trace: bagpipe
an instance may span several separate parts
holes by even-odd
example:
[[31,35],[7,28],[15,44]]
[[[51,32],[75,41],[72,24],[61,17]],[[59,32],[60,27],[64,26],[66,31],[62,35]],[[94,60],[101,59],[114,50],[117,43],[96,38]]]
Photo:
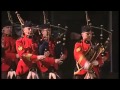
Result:
[[17,11],[14,13],[17,14],[17,18],[19,19],[19,22],[14,22],[14,20],[13,19],[10,11],[7,11],[8,19],[10,22],[12,26],[12,32],[13,36],[17,37],[21,37],[22,32],[21,29],[23,27],[21,27],[24,23],[23,19],[20,17],[20,13],[19,15]]
[[[36,41],[37,42],[39,46],[39,50],[38,53],[42,55],[43,55],[44,52],[48,50],[49,50],[49,40],[53,42],[55,47],[54,50],[56,58],[58,58],[60,55],[61,54],[65,51],[64,50],[66,43],[66,36],[68,27],[67,26],[63,27],[62,28],[60,24],[56,25],[50,24],[50,22],[48,22],[48,20],[46,16],[45,11],[43,11],[44,20],[44,24],[48,24],[49,25],[51,29],[51,33],[48,34],[48,40],[43,40],[41,31],[42,29],[41,30],[41,25],[35,24],[33,22],[32,28],[31,26],[32,30],[31,36],[33,37],[33,41]],[[17,10],[15,13],[16,15],[19,21],[20,22],[13,22],[12,15],[11,17],[10,11],[7,11],[9,21],[10,21],[12,25],[14,30],[13,30],[15,34],[19,37],[21,37],[23,33],[22,29],[22,25],[23,26],[25,22],[21,16],[18,12]]]
[[[60,24],[56,25],[49,24],[51,23],[49,22],[48,21],[48,20],[45,15],[45,13],[43,10],[44,20],[44,24],[48,24],[50,27],[50,32],[52,33],[48,33],[48,37],[47,35],[48,39],[46,40],[43,39],[42,41],[42,38],[41,38],[39,46],[39,54],[42,54],[42,56],[45,51],[53,50],[54,54],[55,54],[54,57],[56,58],[60,58],[60,55],[64,54],[64,52],[66,44],[66,36],[68,27],[67,26],[63,27],[60,26]],[[53,45],[54,43],[54,47],[48,47],[52,45],[50,45],[51,43],[50,42],[52,42]],[[41,34],[40,34],[41,36],[43,35]]]
[[60,24],[57,25],[59,26],[51,25],[52,27],[53,32],[52,33],[52,38],[54,38],[55,46],[54,50],[55,52],[55,56],[56,58],[60,58],[60,55],[64,54],[64,52],[66,48],[66,39],[67,37],[66,36],[68,27],[66,25],[65,28],[60,27]]
[[[16,35],[18,38],[21,37],[22,33],[23,35],[22,26],[26,23],[24,22],[28,22],[24,20],[23,19],[19,13],[17,12],[19,11],[15,11],[15,15],[16,15],[18,20],[20,20],[18,22],[14,22],[14,20],[13,19],[10,11],[7,11],[8,19],[10,22],[13,28],[13,32],[12,33]],[[40,31],[39,25],[35,24],[31,22],[32,24],[32,28],[31,26],[32,30],[31,36],[35,35],[39,35],[39,31]]]
[[[111,38],[110,38],[112,34],[112,32],[107,30],[103,28],[103,25],[100,25],[100,27],[93,26],[90,22],[89,24],[90,20],[90,18],[88,16],[87,10],[86,12],[85,10],[86,16],[87,25],[92,29],[93,32],[94,30],[94,36],[90,43],[91,43],[91,46],[85,54],[86,58],[91,62],[97,59],[99,56],[100,54],[103,58],[106,54],[107,51],[108,53],[108,49],[111,41]],[[99,33],[101,34],[99,36],[101,37],[97,37],[98,35],[95,36],[95,31],[97,35]],[[96,39],[98,40],[95,40]]]

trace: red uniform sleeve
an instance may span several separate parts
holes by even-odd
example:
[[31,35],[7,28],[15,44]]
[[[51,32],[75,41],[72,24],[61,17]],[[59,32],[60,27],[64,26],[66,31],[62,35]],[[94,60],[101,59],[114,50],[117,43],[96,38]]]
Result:
[[10,46],[9,45],[9,41],[8,43],[9,39],[8,41],[5,37],[4,40],[4,48],[5,50],[9,48]]
[[87,60],[84,55],[82,49],[81,44],[80,43],[76,43],[74,49],[74,57],[77,62],[78,62],[81,67],[83,67]]
[[20,39],[16,41],[16,48],[18,55],[19,53],[20,58],[22,58],[24,60],[33,61],[37,61],[37,55],[34,55],[30,53],[26,53],[26,52],[22,43],[22,39]]
[[55,59],[52,57],[46,57],[45,60],[45,62],[50,64],[52,67],[55,63]]
[[4,42],[5,56],[6,60],[15,61],[17,60],[15,46],[14,47],[15,44],[15,40],[13,39],[10,38],[12,37],[4,37]]
[[16,53],[7,53],[6,52],[5,57],[10,58],[8,59],[13,61],[17,59],[16,57]]
[[53,66],[57,71],[58,67],[58,65],[59,64],[55,63],[55,59],[52,57],[46,57],[45,60],[45,62],[51,66]]

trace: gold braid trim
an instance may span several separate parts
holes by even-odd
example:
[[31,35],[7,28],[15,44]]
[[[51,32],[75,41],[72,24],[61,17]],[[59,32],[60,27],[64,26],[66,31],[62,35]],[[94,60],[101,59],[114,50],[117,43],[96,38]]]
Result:
[[28,61],[32,61],[30,59],[32,55],[33,54],[27,54],[22,56],[27,59]]
[[76,65],[78,70],[75,72],[74,71],[74,75],[78,74],[80,70],[81,71],[83,68],[84,67],[79,68],[78,64],[80,64],[84,57],[83,54],[82,57],[81,55],[79,59],[76,63]]
[[22,46],[18,46],[18,50],[21,51],[23,50],[23,47]]
[[74,75],[77,75],[79,72],[80,71],[84,68],[83,67],[79,68],[75,73],[74,71]]
[[90,46],[86,53],[84,54],[87,55],[89,51],[90,51],[92,47]]
[[85,57],[84,56],[84,55],[81,55],[78,61],[79,65],[81,62]]
[[76,52],[80,52],[81,50],[81,48],[79,46],[76,50]]
[[[85,58],[84,55],[81,55],[76,63],[76,66],[78,70],[75,72],[74,71],[74,75],[78,74],[80,70],[81,71],[83,68],[84,67],[79,68],[78,63],[79,65],[84,58]],[[80,52],[81,50],[80,46],[79,48],[76,49],[76,52]],[[86,54],[89,52],[90,48],[89,49]]]

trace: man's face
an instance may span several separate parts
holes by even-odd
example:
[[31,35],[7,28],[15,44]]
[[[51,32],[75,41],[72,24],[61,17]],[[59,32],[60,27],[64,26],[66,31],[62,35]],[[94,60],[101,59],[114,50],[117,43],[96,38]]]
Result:
[[2,31],[3,31],[4,34],[10,35],[12,32],[12,26],[7,26],[3,27]]
[[42,32],[43,37],[48,37],[46,36],[50,35],[50,29],[48,28],[44,28],[46,29],[42,29],[41,34]]
[[32,33],[32,28],[30,27],[24,27],[23,30],[24,34],[28,36],[30,36]]
[[90,31],[88,32],[82,32],[82,36],[83,40],[91,40],[92,38],[92,32]]

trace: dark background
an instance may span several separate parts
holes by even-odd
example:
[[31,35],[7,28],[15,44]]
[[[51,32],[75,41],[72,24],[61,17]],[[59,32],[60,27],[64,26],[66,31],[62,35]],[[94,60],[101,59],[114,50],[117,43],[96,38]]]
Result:
[[[74,70],[75,62],[73,55],[73,51],[74,45],[76,41],[77,40],[71,40],[70,37],[70,33],[73,32],[80,33],[81,31],[81,26],[86,25],[86,22],[85,11],[45,11],[49,22],[54,25],[55,25],[61,24],[62,27],[68,26],[68,31],[67,35],[68,37],[67,48],[69,52],[68,55],[69,55],[68,58],[64,64],[62,68],[65,75],[65,78],[72,78],[73,70]],[[118,63],[119,58],[118,58],[119,42],[118,37],[119,31],[118,24],[119,16],[118,11],[112,11],[112,28],[113,32],[112,41],[112,59],[109,58],[109,60],[112,60],[112,76],[111,73],[110,67],[111,65],[110,61],[106,62],[104,66],[101,69],[103,79],[104,78],[117,78],[118,73],[119,61]],[[110,31],[110,16],[109,12],[111,11],[88,11],[88,14],[90,18],[92,25],[99,27],[101,26],[99,25],[104,25],[104,28]],[[19,11],[19,13],[24,20],[29,20],[38,25],[43,24],[43,12],[41,11]],[[6,21],[8,19],[6,10],[5,12],[4,10],[2,13],[2,22]],[[15,16],[15,11],[11,11],[11,14],[14,22],[19,22],[16,15]],[[95,34],[98,39],[99,37],[99,29],[96,34]],[[105,32],[104,38],[107,38],[108,36],[107,32],[106,34]]]

